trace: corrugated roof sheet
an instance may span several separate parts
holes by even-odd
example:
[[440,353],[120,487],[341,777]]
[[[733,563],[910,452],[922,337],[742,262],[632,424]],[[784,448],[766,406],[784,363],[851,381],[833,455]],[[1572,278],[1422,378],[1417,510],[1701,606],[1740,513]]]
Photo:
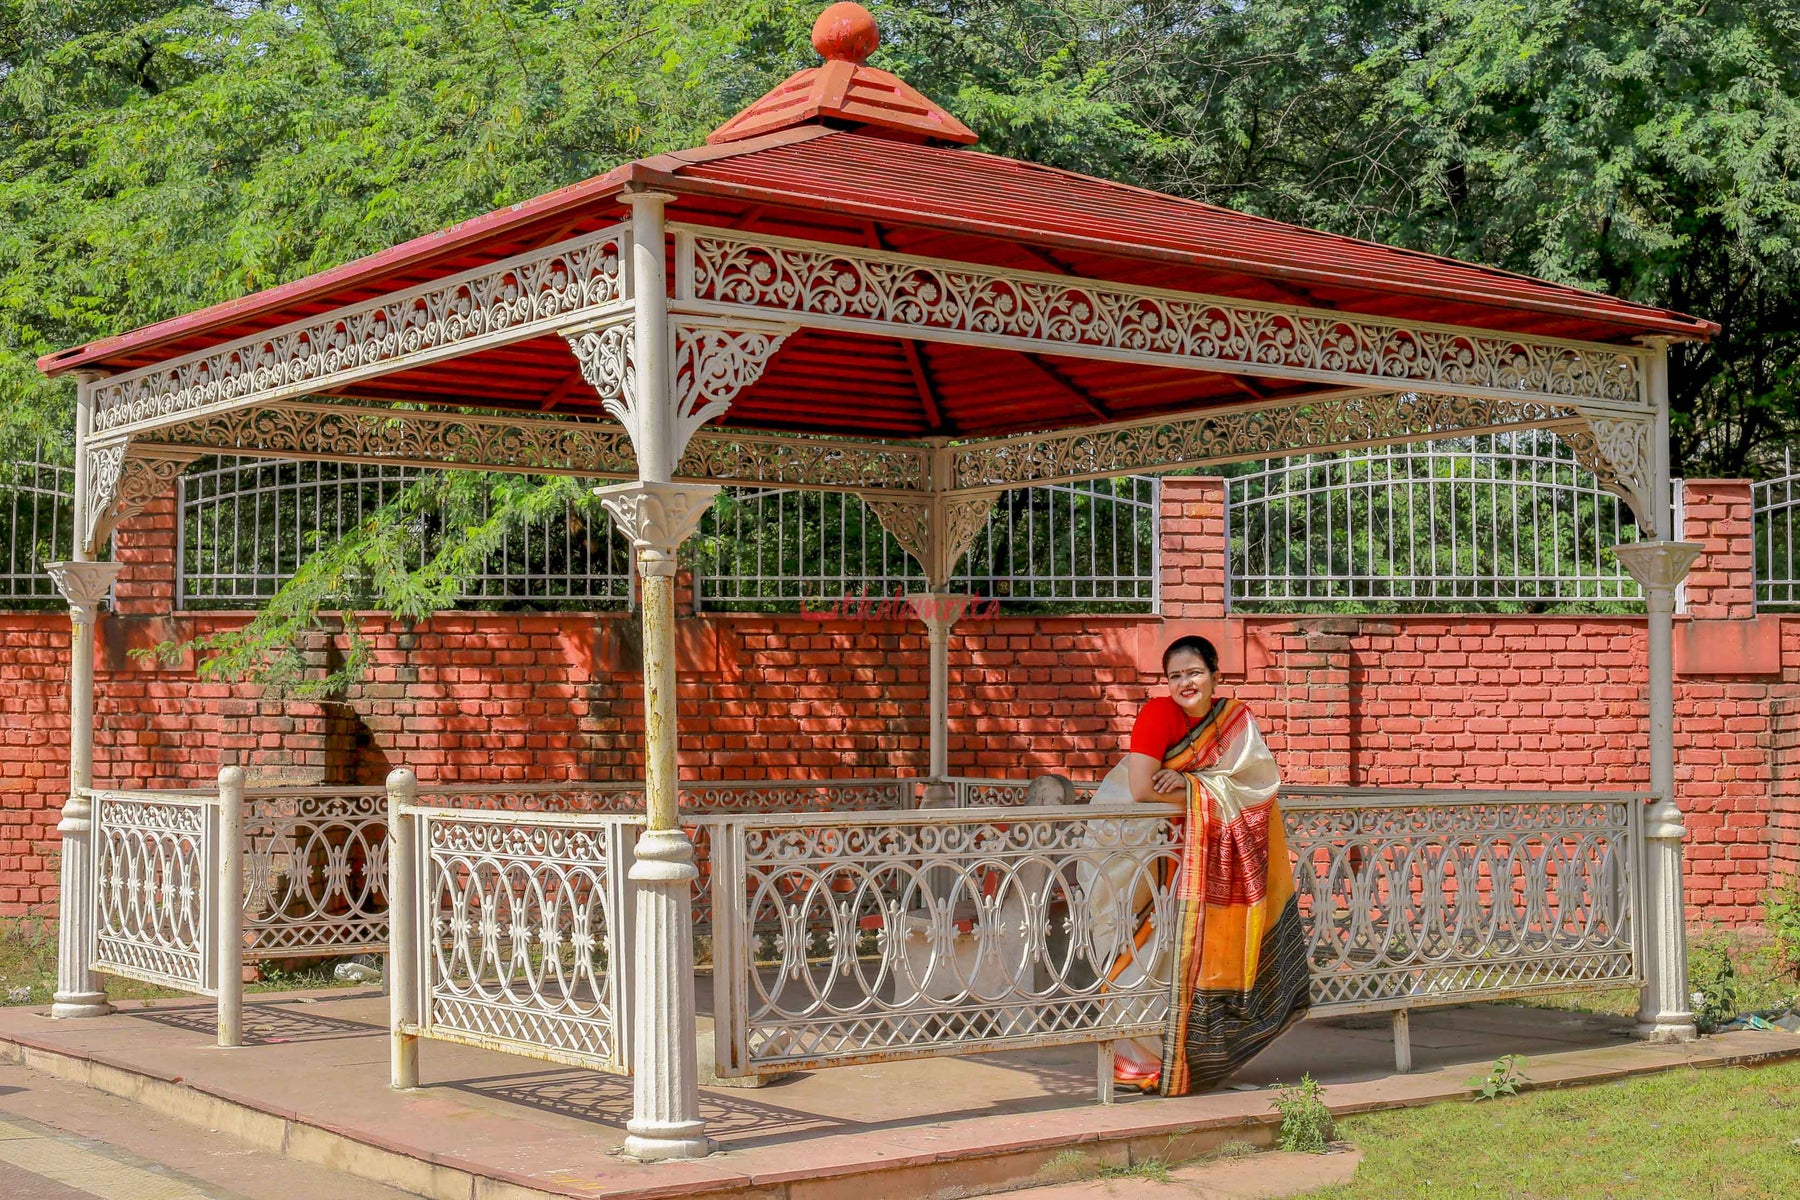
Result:
[[571,235],[619,217],[619,192],[639,184],[678,193],[672,216],[683,216],[679,195],[706,196],[829,227],[851,216],[918,230],[942,230],[994,246],[1070,247],[1094,263],[1160,262],[1163,286],[1243,295],[1220,279],[1271,280],[1332,293],[1309,302],[1408,319],[1531,331],[1543,323],[1509,318],[1508,313],[1554,314],[1601,328],[1584,336],[1616,341],[1647,334],[1706,338],[1719,330],[1711,321],[1474,264],[1318,231],[1115,182],[965,149],[906,143],[872,135],[802,126],[751,139],[638,160],[591,179],[306,278],[125,334],[44,356],[38,366],[53,375],[85,366],[120,370],[252,333]]

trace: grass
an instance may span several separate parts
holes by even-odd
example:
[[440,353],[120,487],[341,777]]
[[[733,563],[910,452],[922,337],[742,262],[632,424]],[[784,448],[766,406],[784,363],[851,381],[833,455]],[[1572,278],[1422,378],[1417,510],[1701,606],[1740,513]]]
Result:
[[[0,922],[0,1004],[40,1006],[52,1003],[57,971],[54,930],[36,930],[18,923]],[[245,984],[246,993],[358,986],[338,982],[332,975],[333,962],[294,968],[278,961],[260,963],[260,980]],[[184,992],[109,974],[104,980],[109,1001],[145,1001],[192,996]],[[24,988],[24,999],[11,999]]]
[[1541,1091],[1483,1104],[1449,1104],[1346,1118],[1338,1132],[1365,1155],[1350,1184],[1307,1193],[1306,1200],[1404,1200],[1408,1198],[1506,1197],[1510,1200],[1604,1200],[1615,1197],[1681,1197],[1685,1200],[1750,1200],[1794,1197],[1800,1178],[1800,1062],[1754,1068],[1685,1069],[1593,1087]]

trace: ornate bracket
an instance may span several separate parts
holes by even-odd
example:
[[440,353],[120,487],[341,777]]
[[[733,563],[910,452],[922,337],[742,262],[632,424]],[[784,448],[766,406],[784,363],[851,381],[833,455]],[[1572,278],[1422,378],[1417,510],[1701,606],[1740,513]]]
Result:
[[[672,344],[670,389],[674,413],[674,455],[680,459],[697,430],[708,421],[725,413],[736,396],[760,379],[770,359],[797,325],[783,323],[681,316],[670,319]],[[564,337],[581,366],[583,376],[597,392],[606,411],[624,426],[634,445],[641,450],[641,426],[636,402],[635,319],[627,314],[588,328],[564,331]]]
[[717,485],[660,483],[637,481],[593,490],[619,531],[631,540],[638,553],[640,572],[645,575],[674,575],[677,549],[695,530],[721,488]]
[[864,496],[864,502],[885,528],[926,573],[928,592],[943,593],[956,567],[986,523],[999,493],[972,495],[938,495],[920,499]]
[[45,570],[60,593],[69,604],[72,624],[92,626],[96,621],[100,603],[106,598],[123,564],[111,562],[64,561],[44,563]]
[[1584,427],[1578,426],[1562,431],[1559,436],[1570,445],[1578,462],[1595,473],[1602,485],[1626,499],[1637,519],[1640,529],[1654,533],[1659,527],[1653,499],[1655,468],[1655,420],[1624,420],[1593,417],[1587,419]]
[[177,475],[200,455],[199,451],[136,447],[125,441],[89,448],[85,514],[84,549],[94,554],[120,522],[142,511],[149,502],[166,493]]

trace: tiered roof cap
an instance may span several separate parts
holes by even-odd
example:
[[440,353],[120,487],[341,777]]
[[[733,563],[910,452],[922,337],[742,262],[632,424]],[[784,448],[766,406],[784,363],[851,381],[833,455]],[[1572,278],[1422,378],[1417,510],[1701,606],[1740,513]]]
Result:
[[971,145],[979,136],[946,111],[893,74],[863,65],[880,43],[874,18],[858,4],[843,2],[830,5],[813,24],[812,44],[825,63],[796,73],[707,136],[709,145],[735,142],[802,125],[828,125],[895,140],[951,145]]

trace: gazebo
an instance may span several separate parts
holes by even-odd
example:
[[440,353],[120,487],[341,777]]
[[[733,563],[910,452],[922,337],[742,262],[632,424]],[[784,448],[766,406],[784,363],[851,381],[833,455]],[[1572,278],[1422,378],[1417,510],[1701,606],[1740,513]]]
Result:
[[[1671,540],[1667,346],[1718,332],[1705,320],[1496,270],[1312,230],[975,150],[978,135],[895,76],[865,65],[878,40],[872,17],[854,4],[832,4],[813,30],[823,65],[799,72],[715,131],[702,147],[648,158],[314,276],[39,360],[45,373],[77,376],[77,553],[52,569],[73,618],[71,793],[62,817],[61,953],[56,1017],[107,1011],[95,961],[99,898],[93,757],[93,617],[119,567],[96,560],[113,526],[160,494],[191,461],[214,454],[569,475],[610,481],[602,502],[636,549],[641,581],[646,769],[628,874],[636,920],[616,1039],[594,1058],[634,1074],[630,1149],[647,1159],[707,1152],[697,1105],[690,907],[696,855],[679,806],[673,603],[677,551],[723,485],[831,489],[860,495],[923,570],[928,590],[912,598],[932,648],[925,822],[946,793],[946,655],[961,599],[948,594],[950,576],[1000,493],[1013,487],[1488,432],[1551,428],[1632,508],[1647,538],[1617,551],[1645,591],[1650,626],[1648,803],[1629,814],[1642,868],[1619,886],[1637,898],[1625,977],[1642,981],[1641,1030],[1660,1039],[1693,1035],[1686,984],[1680,814],[1673,799],[1671,627],[1674,593],[1698,547]],[[395,1081],[416,1080],[420,949],[394,928]],[[714,921],[725,920],[724,871],[744,872],[742,841],[722,865],[714,833]],[[395,850],[395,904],[419,888],[419,859]],[[396,780],[405,820],[415,785]]]

